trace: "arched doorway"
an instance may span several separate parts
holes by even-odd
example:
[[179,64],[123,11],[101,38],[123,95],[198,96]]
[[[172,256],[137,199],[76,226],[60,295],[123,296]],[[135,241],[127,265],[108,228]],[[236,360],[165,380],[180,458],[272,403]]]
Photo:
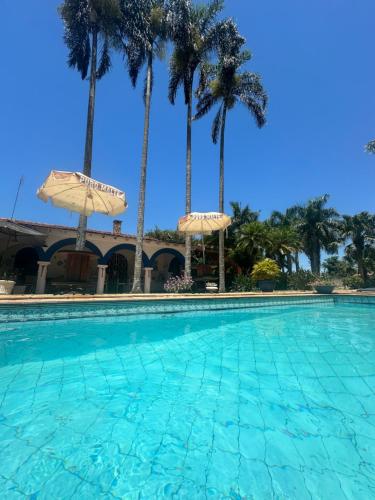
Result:
[[50,246],[45,253],[45,259],[51,263],[48,267],[47,281],[47,291],[53,293],[79,292],[82,293],[94,293],[97,285],[98,269],[98,259],[102,258],[102,254],[96,245],[89,241],[86,241],[84,250],[80,251],[76,251],[76,241],[73,237],[58,241]]
[[185,260],[183,255],[178,251],[172,248],[163,248],[154,253],[150,260],[150,267],[153,267],[151,291],[154,292],[160,292],[164,291],[164,285],[170,276],[177,276],[182,274],[184,267]]
[[31,247],[27,247],[19,250],[15,255],[13,268],[17,276],[17,283],[23,285],[29,286],[32,288],[35,283],[38,270],[38,264],[39,256],[37,250]]
[[177,276],[181,275],[184,267],[182,261],[181,263],[181,259],[177,257],[174,257],[171,261],[169,265],[168,271],[171,275],[176,276]]
[[111,257],[108,262],[107,277],[107,284],[106,291],[109,293],[124,293],[127,289],[129,285],[128,264],[127,258],[123,255],[119,253],[114,253]]

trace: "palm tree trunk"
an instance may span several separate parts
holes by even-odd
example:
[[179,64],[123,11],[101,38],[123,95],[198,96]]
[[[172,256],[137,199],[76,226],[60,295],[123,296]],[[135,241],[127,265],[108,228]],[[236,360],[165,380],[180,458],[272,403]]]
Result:
[[292,274],[292,256],[289,252],[287,255],[287,270],[288,274]]
[[[225,141],[225,129],[227,108],[225,103],[224,105],[222,115],[221,131],[220,148],[220,162],[219,185],[219,212],[224,213],[224,163]],[[219,231],[219,293],[225,293],[226,286],[225,283],[225,250],[224,231]]]
[[[95,100],[96,82],[97,60],[97,32],[94,28],[92,35],[91,67],[90,76],[90,84],[88,108],[87,118],[86,137],[84,159],[84,163],[83,174],[89,177],[91,176],[92,160],[93,137],[94,119]],[[85,246],[86,233],[87,227],[87,216],[84,215],[80,215],[77,233],[76,250],[83,250]]]
[[299,253],[297,252],[295,252],[294,257],[295,267],[295,271],[298,272],[299,272],[300,268],[299,257]]
[[362,257],[360,257],[357,262],[358,268],[358,273],[362,278],[365,282],[367,279],[367,271],[364,265],[364,262]]
[[314,275],[319,276],[320,276],[320,267],[321,269],[320,260],[320,248],[318,245],[315,249],[314,247],[310,260],[311,264],[311,270]]
[[[191,78],[189,92],[187,110],[187,139],[186,162],[186,202],[185,213],[187,214],[191,213],[191,181],[192,171],[191,173],[192,165],[192,92],[193,82]],[[186,234],[185,241],[185,276],[189,278],[191,277],[191,236]]]
[[150,52],[148,56],[147,77],[146,84],[145,107],[144,130],[142,153],[141,168],[140,184],[138,206],[137,229],[137,236],[135,257],[134,276],[132,289],[132,293],[142,293],[141,283],[142,261],[143,247],[144,225],[145,200],[146,186],[147,163],[148,157],[149,126],[150,120],[151,96],[152,74],[152,53]]

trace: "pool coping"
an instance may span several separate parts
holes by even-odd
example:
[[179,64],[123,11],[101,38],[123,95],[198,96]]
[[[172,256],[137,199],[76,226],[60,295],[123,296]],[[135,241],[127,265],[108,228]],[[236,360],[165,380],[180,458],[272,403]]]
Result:
[[375,292],[360,292],[348,290],[342,290],[327,294],[318,294],[315,292],[303,292],[298,291],[265,293],[257,292],[228,292],[220,294],[216,293],[184,294],[167,294],[163,293],[143,294],[113,294],[91,295],[83,295],[73,294],[60,296],[52,295],[0,295],[0,305],[7,305],[56,304],[83,303],[129,302],[145,302],[187,300],[210,300],[241,299],[256,299],[263,298],[267,299],[289,297],[303,297],[332,296],[375,297]]

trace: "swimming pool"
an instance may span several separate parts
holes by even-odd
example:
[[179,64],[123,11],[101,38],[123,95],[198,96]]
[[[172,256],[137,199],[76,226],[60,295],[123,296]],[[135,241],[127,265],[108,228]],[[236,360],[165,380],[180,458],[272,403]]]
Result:
[[180,313],[165,304],[154,314],[144,310],[114,315],[115,305],[105,305],[106,314],[98,314],[100,306],[48,307],[27,313],[19,308],[3,309],[0,330],[0,492],[2,498],[56,499],[61,498],[135,498],[332,499],[375,499],[375,304],[357,304],[323,297],[317,301],[266,303],[229,309],[213,306],[205,311],[190,301],[190,309]]

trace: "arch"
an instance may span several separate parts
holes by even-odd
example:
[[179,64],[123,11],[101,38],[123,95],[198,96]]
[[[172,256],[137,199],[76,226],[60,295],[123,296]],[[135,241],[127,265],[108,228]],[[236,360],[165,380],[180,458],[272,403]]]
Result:
[[[108,264],[109,259],[111,258],[113,254],[122,250],[128,250],[134,253],[135,253],[136,249],[136,247],[134,244],[124,243],[111,248],[100,260],[100,264]],[[142,258],[143,266],[146,267],[151,267],[149,259],[143,250],[142,254]]]
[[179,262],[181,266],[185,266],[185,257],[178,251],[172,248],[165,248],[159,250],[153,254],[150,260],[150,267],[155,267],[157,258],[161,255],[164,254],[169,254],[178,259]]
[[[45,253],[44,258],[40,260],[46,261],[50,261],[52,257],[57,251],[66,246],[75,245],[77,240],[74,238],[68,238],[63,240],[56,242],[49,247]],[[89,241],[85,241],[85,247],[90,250],[102,260],[102,253],[96,245]]]

